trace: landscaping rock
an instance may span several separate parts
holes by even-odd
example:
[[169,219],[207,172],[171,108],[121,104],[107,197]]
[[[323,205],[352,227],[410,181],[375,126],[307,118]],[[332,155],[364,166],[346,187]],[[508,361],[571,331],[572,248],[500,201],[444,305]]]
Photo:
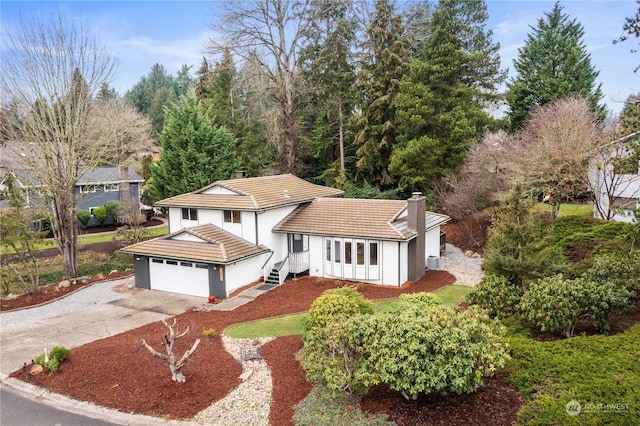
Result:
[[58,288],[69,288],[71,285],[71,281],[69,280],[63,280],[58,284]]
[[29,372],[30,375],[37,375],[43,373],[44,369],[42,365],[38,364],[36,364],[32,366]]

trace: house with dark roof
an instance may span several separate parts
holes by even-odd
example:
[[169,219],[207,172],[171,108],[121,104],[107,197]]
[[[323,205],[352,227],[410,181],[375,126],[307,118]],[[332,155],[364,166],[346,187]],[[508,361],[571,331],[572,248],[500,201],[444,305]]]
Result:
[[120,251],[134,255],[136,287],[224,299],[234,290],[262,279],[274,285],[280,284],[291,274],[307,273],[312,276],[336,278],[385,285],[399,286],[406,282],[419,279],[424,273],[428,258],[440,256],[440,226],[448,221],[448,216],[426,212],[425,198],[417,194],[408,200],[345,199],[341,190],[313,184],[290,174],[219,181],[199,190],[160,201],[155,206],[167,209],[170,231],[168,235],[129,246]]
[[[88,210],[91,214],[94,209],[103,205],[109,201],[119,201],[125,203],[134,203],[140,206],[140,187],[144,181],[143,177],[126,167],[98,167],[87,171],[81,175],[75,187],[75,193],[78,210]],[[26,208],[32,207],[41,208],[42,200],[41,190],[42,184],[31,170],[8,170],[0,183],[0,188],[4,186],[4,182],[7,173],[12,174],[16,185],[23,191]],[[92,216],[88,226],[94,226],[100,223]],[[113,218],[109,217],[105,224],[113,223]],[[77,226],[81,226],[80,221]]]

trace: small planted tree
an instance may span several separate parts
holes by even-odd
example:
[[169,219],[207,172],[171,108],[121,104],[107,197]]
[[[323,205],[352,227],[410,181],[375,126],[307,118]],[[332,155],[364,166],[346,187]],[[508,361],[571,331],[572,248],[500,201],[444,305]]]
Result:
[[118,208],[123,204],[119,201],[112,200],[104,203],[103,207],[105,208],[106,217],[112,217],[114,224],[117,224],[117,213],[116,215]]
[[189,330],[189,326],[183,333],[176,333],[175,326],[176,322],[175,318],[171,324],[168,324],[163,318],[161,322],[168,329],[169,333],[165,335],[163,345],[165,348],[166,354],[160,353],[153,348],[142,338],[142,344],[156,357],[168,363],[172,376],[172,380],[181,383],[185,383],[186,379],[181,370],[196,350],[201,340],[197,338],[191,348],[185,352],[183,356],[177,361],[174,352],[174,344],[176,340],[186,335]]

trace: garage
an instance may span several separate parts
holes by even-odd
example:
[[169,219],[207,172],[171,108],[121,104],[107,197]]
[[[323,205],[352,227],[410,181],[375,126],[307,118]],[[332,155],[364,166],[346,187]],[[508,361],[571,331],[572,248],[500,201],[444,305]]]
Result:
[[158,258],[151,258],[149,265],[150,281],[152,290],[158,290],[203,297],[209,297],[209,274],[208,265],[200,263],[173,260]]

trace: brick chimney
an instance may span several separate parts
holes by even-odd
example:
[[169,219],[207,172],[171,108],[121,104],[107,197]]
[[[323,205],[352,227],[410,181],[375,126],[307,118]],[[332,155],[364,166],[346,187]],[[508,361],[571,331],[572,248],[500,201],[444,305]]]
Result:
[[425,253],[425,235],[426,229],[425,224],[426,204],[426,200],[420,192],[414,192],[412,198],[407,200],[407,218],[408,228],[417,233],[417,237],[410,241],[408,247],[408,281],[415,281],[419,279],[424,275],[426,266]]
[[129,178],[129,170],[128,166],[124,165],[119,165],[119,177],[120,183],[119,187],[120,195],[120,201],[128,208],[130,208],[131,202],[131,198]]

